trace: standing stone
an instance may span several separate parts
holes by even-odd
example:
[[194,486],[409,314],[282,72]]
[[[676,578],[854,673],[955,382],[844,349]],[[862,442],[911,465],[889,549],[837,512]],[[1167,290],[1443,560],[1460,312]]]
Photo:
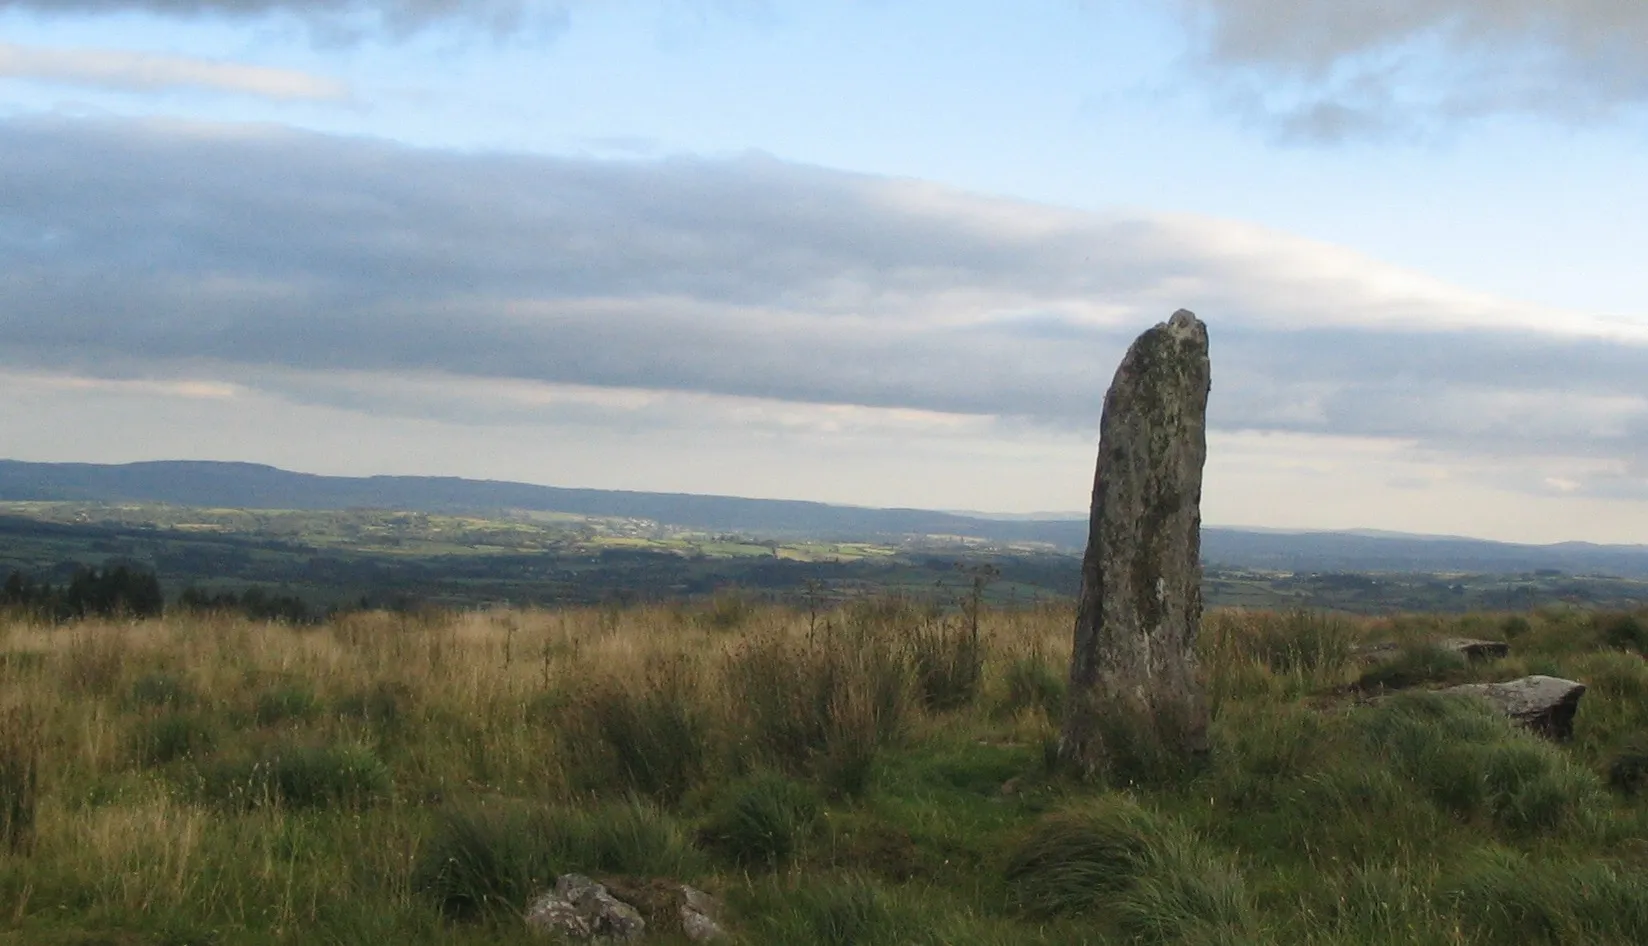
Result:
[[1206,448],[1205,417],[1211,381],[1206,328],[1191,312],[1181,309],[1134,341],[1119,367],[1104,402],[1090,524],[1071,663],[1069,696],[1059,747],[1061,764],[1086,776],[1101,774],[1123,781],[1167,776],[1205,754],[1208,712],[1197,668],[1195,645],[1202,611],[1199,507]]

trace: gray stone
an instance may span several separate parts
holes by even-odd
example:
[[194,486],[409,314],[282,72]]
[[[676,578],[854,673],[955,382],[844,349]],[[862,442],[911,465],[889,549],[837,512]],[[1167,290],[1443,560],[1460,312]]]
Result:
[[1202,614],[1199,505],[1206,450],[1206,405],[1212,382],[1206,328],[1193,314],[1182,309],[1135,340],[1120,365],[1104,401],[1090,523],[1070,672],[1070,697],[1059,744],[1060,762],[1086,775],[1107,769],[1107,733],[1131,726],[1130,740],[1142,734],[1171,754],[1192,757],[1205,753],[1208,712],[1196,665],[1195,643]]
[[716,918],[720,911],[720,904],[714,897],[689,885],[681,884],[682,901],[679,908],[681,928],[686,936],[694,942],[704,942],[722,939],[726,935]]
[[1574,718],[1580,699],[1587,688],[1584,684],[1555,677],[1534,675],[1503,683],[1467,684],[1444,689],[1442,693],[1469,695],[1485,698],[1501,712],[1528,728],[1554,739],[1565,740],[1572,737]]
[[1445,638],[1437,644],[1442,648],[1459,654],[1470,661],[1490,661],[1508,656],[1510,648],[1507,642],[1464,638]]
[[671,880],[656,878],[604,877],[606,892],[634,909],[646,922],[646,930],[666,937],[678,930],[695,943],[722,939],[726,934],[720,923],[721,905],[717,899],[703,890]]
[[[1433,643],[1439,649],[1458,654],[1469,661],[1489,661],[1509,656],[1509,644],[1504,642],[1466,638],[1451,637],[1437,640]],[[1364,664],[1376,664],[1396,659],[1403,654],[1405,647],[1402,643],[1388,641],[1356,646],[1354,653]]]
[[525,920],[529,927],[539,931],[574,939],[608,942],[620,942],[638,939],[644,934],[646,925],[639,912],[631,906],[612,896],[604,886],[583,875],[567,874],[558,878],[554,890],[535,899],[528,907]]

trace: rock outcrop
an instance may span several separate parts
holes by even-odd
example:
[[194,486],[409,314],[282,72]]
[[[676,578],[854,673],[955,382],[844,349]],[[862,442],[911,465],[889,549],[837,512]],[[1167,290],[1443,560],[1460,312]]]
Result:
[[1477,696],[1487,699],[1501,712],[1530,729],[1554,739],[1565,740],[1573,735],[1573,721],[1580,699],[1587,688],[1584,684],[1555,677],[1536,675],[1502,683],[1468,684],[1443,689],[1441,693]]
[[663,880],[638,881],[614,880],[604,884],[582,875],[566,874],[557,879],[555,889],[533,900],[526,913],[526,922],[532,928],[565,939],[610,943],[640,940],[649,929],[668,935],[678,930],[693,942],[710,942],[726,937],[719,920],[720,904],[713,896],[689,885]]
[[554,890],[537,897],[528,907],[525,918],[527,924],[533,929],[571,939],[621,942],[639,939],[645,932],[646,924],[638,911],[610,894],[606,887],[583,875],[567,874],[557,879]]
[[608,890],[619,899],[636,907],[647,921],[650,930],[663,934],[679,931],[695,943],[721,939],[725,934],[720,924],[721,905],[715,897],[690,885],[663,879],[636,881],[625,879],[612,879],[607,882]]
[[1195,646],[1202,611],[1199,506],[1206,449],[1206,409],[1211,377],[1206,328],[1192,313],[1182,310],[1140,336],[1127,352],[1105,397],[1090,522],[1070,673],[1070,694],[1059,746],[1061,763],[1089,775],[1107,769],[1120,740],[1148,739],[1170,755],[1199,756],[1206,750],[1207,708],[1197,673]]

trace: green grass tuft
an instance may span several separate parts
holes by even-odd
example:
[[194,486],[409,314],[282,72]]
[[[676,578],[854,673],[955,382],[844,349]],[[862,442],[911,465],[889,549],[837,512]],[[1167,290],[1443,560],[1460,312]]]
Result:
[[1470,942],[1491,946],[1519,946],[1523,944],[1608,943],[1629,944],[1648,942],[1648,882],[1640,873],[1595,860],[1577,862],[1533,857],[1502,849],[1483,849],[1469,860],[1443,890],[1444,898],[1467,924]]
[[1464,656],[1428,642],[1421,642],[1404,647],[1397,657],[1369,668],[1362,673],[1356,682],[1356,688],[1365,691],[1402,690],[1428,683],[1453,682],[1463,678],[1469,664]]
[[1013,902],[1023,911],[1037,916],[1084,916],[1113,925],[1119,933],[1136,943],[1169,943],[1210,936],[1215,929],[1239,933],[1252,927],[1251,909],[1240,873],[1178,822],[1122,796],[1109,795],[1042,817],[1007,853],[1005,875]]
[[160,707],[183,708],[192,704],[197,697],[187,678],[179,674],[167,672],[152,672],[139,677],[131,684],[130,697],[131,704],[138,707]]
[[135,740],[135,753],[141,764],[147,766],[161,766],[178,760],[203,758],[216,747],[216,733],[207,716],[191,712],[181,712],[173,710],[146,719],[139,725]]
[[303,683],[291,682],[259,695],[255,709],[255,719],[260,726],[272,726],[291,721],[303,722],[312,719],[320,709],[320,703],[312,688]]
[[517,803],[456,805],[443,811],[433,834],[419,851],[411,871],[411,888],[430,899],[445,915],[472,920],[486,915],[514,915],[523,910],[529,898],[551,887],[558,876],[567,873],[602,874],[690,879],[700,870],[699,857],[680,824],[650,805],[636,801],[584,807],[557,806],[543,807]]
[[808,785],[775,773],[762,773],[731,786],[717,802],[699,836],[707,846],[737,865],[775,868],[793,857],[816,829],[823,808],[817,792]]
[[39,798],[38,780],[42,751],[43,726],[33,711],[17,708],[9,708],[0,713],[0,845],[12,853],[26,853],[34,843]]
[[247,809],[273,805],[291,809],[369,806],[386,798],[392,787],[389,770],[368,747],[354,745],[324,746],[292,745],[277,748],[252,761],[222,761],[206,767],[201,771],[201,788],[204,799],[231,808]]

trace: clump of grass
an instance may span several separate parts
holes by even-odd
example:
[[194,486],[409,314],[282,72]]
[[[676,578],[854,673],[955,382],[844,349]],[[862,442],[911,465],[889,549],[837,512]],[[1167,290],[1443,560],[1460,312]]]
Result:
[[1594,774],[1579,767],[1559,749],[1519,729],[1478,700],[1425,693],[1399,694],[1360,719],[1368,752],[1387,757],[1397,769],[1422,787],[1437,804],[1459,816],[1486,815],[1499,827],[1517,832],[1545,832],[1572,825],[1601,801],[1600,785]]
[[1574,607],[1548,606],[1539,609],[1529,631],[1518,636],[1515,642],[1515,653],[1522,656],[1548,658],[1564,658],[1596,650],[1603,645],[1602,634],[1590,612]]
[[43,728],[37,716],[25,709],[12,707],[0,712],[0,844],[13,853],[25,853],[33,846],[38,806],[38,776],[42,750]]
[[707,629],[719,631],[735,631],[750,623],[758,611],[756,603],[747,595],[735,589],[719,591],[704,609],[694,615],[696,622]]
[[1096,760],[1093,770],[1068,773],[1119,788],[1160,788],[1183,785],[1206,767],[1205,732],[1196,731],[1201,722],[1193,719],[1182,705],[1174,702],[1150,703],[1126,694],[1088,694],[1070,710],[1085,716],[1084,730],[1091,745],[1078,751],[1075,757]]
[[826,946],[870,946],[908,942],[909,925],[893,896],[872,880],[861,876],[849,875],[817,884],[809,884],[787,897],[788,910],[775,932],[782,942],[804,941]]
[[1648,736],[1637,736],[1620,747],[1606,762],[1606,776],[1610,788],[1627,797],[1634,798],[1648,788]]
[[198,758],[208,754],[216,747],[215,731],[206,718],[200,715],[172,710],[143,720],[137,730],[135,740],[135,754],[141,765],[159,766],[183,759]]
[[1082,916],[1112,924],[1118,932],[1134,943],[1173,943],[1219,931],[1236,933],[1253,928],[1252,910],[1240,874],[1174,819],[1156,813],[1122,796],[1110,795],[1044,816],[1007,851],[1005,874],[1013,902],[1019,909],[1037,916]]
[[908,882],[925,871],[920,848],[908,830],[874,814],[860,811],[832,813],[828,821],[828,844],[821,844],[819,863],[837,868],[862,871],[896,882]]
[[1217,742],[1211,790],[1220,803],[1233,812],[1276,810],[1298,802],[1283,800],[1295,792],[1299,780],[1321,771],[1328,759],[1335,755],[1330,721],[1322,714],[1300,705],[1246,707],[1229,713],[1216,722],[1213,732]]
[[48,654],[40,651],[28,651],[13,650],[0,653],[0,672],[17,676],[39,673],[48,664]]
[[930,711],[953,711],[970,705],[977,699],[983,679],[985,647],[975,622],[963,621],[933,620],[912,626],[907,631],[909,658],[919,696],[923,705]]
[[908,669],[894,644],[875,624],[828,628],[812,640],[798,640],[778,634],[755,634],[729,656],[722,675],[733,722],[754,757],[740,762],[768,763],[793,774],[812,774],[820,767],[842,766],[828,780],[851,784],[850,772],[868,773],[880,748],[900,735],[906,719],[910,684]]
[[694,845],[690,832],[680,822],[655,805],[636,797],[619,803],[591,806],[559,806],[545,809],[540,816],[540,830],[554,858],[559,873],[574,872],[691,879],[702,870],[703,855]]
[[709,819],[699,834],[705,844],[733,862],[742,866],[777,867],[794,855],[815,829],[822,811],[822,805],[815,791],[806,785],[776,773],[761,773],[733,786],[718,800]]
[[[1456,946],[1460,941],[1453,918],[1445,915],[1447,905],[1434,902],[1429,871],[1404,863],[1400,864],[1357,864],[1320,876],[1320,883],[1307,895],[1311,899],[1292,917],[1299,939],[1312,943],[1353,944],[1400,944],[1416,946]],[[1292,941],[1278,936],[1275,941]]]
[[255,717],[259,725],[270,726],[290,721],[306,721],[312,719],[319,710],[320,704],[313,689],[303,682],[289,682],[260,695],[256,702]]
[[131,704],[138,707],[162,707],[181,708],[191,705],[195,699],[195,693],[185,676],[172,672],[156,671],[142,675],[132,682],[129,694]]
[[1623,870],[1599,859],[1577,862],[1535,858],[1498,848],[1487,848],[1474,855],[1452,880],[1444,885],[1443,895],[1466,924],[1471,942],[1483,944],[1639,943],[1648,941],[1648,884],[1638,872]]
[[530,897],[553,885],[555,878],[563,873],[605,873],[644,877],[690,878],[698,869],[699,856],[681,826],[654,807],[636,800],[622,804],[587,807],[535,807],[518,803],[454,805],[442,812],[434,833],[417,854],[412,871],[412,889],[430,897],[445,914],[467,920],[494,913],[514,914],[522,910]]
[[422,847],[413,866],[411,881],[414,890],[431,898],[442,912],[455,919],[473,919],[496,912],[519,913],[535,891],[552,885],[555,877],[553,859],[532,812],[519,806],[491,807],[452,807],[443,811],[434,834]]
[[409,687],[398,682],[379,681],[369,687],[352,691],[339,698],[335,704],[335,712],[340,718],[357,721],[365,724],[381,734],[400,733],[413,695]]
[[295,809],[368,806],[386,797],[393,786],[389,770],[369,748],[355,745],[281,746],[252,761],[224,761],[203,769],[201,775],[201,790],[207,800],[233,808],[251,808],[272,805]]
[[1462,678],[1468,668],[1468,662],[1464,656],[1430,642],[1420,642],[1405,646],[1395,658],[1370,667],[1361,674],[1355,685],[1358,690],[1366,691],[1404,690],[1422,684],[1455,681]]
[[1321,612],[1293,610],[1259,623],[1250,645],[1253,652],[1274,674],[1300,674],[1308,677],[1331,680],[1343,671],[1351,656],[1356,635],[1355,628],[1348,620]]
[[1211,700],[1216,707],[1226,702],[1277,692],[1294,694],[1341,687],[1358,632],[1355,624],[1347,618],[1303,609],[1280,613],[1264,611],[1218,611],[1206,616],[1197,646],[1204,666],[1209,667]]
[[709,752],[708,720],[699,705],[697,666],[678,654],[652,662],[639,689],[618,680],[600,684],[573,710],[573,730],[585,741],[581,750],[575,750],[585,787],[594,790],[614,785],[622,790],[638,792],[663,801],[676,801],[703,776]]
[[1005,691],[999,708],[1002,715],[1012,715],[1028,709],[1038,710],[1050,719],[1057,720],[1062,712],[1067,682],[1063,675],[1050,667],[1042,653],[1035,652],[1014,658],[1007,666],[1004,672]]
[[127,642],[119,628],[88,623],[73,631],[69,646],[62,652],[61,672],[64,683],[70,690],[101,696],[113,695],[117,690],[127,662],[128,652]]
[[1597,615],[1594,620],[1604,642],[1611,648],[1628,651],[1641,655],[1648,654],[1648,624],[1635,614],[1620,612]]

